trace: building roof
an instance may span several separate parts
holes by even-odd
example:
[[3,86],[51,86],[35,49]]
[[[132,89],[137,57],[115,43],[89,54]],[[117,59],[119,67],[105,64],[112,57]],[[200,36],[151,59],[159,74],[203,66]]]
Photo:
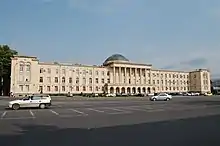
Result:
[[104,63],[105,64],[110,63],[108,62],[120,61],[125,62],[129,62],[129,60],[127,58],[120,54],[114,54],[112,55],[105,60]]

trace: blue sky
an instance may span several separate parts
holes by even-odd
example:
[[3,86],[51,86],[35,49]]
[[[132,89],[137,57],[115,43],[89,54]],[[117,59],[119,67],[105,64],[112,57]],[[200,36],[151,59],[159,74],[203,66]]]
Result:
[[37,56],[43,61],[51,61],[76,62],[86,64],[100,64],[109,56],[116,53],[122,54],[132,61],[142,63],[152,63],[154,68],[163,68],[177,70],[199,68],[207,68],[211,70],[214,76],[220,75],[219,59],[220,49],[220,0],[0,0],[0,19],[0,44],[7,44],[14,48],[16,48],[21,55],[26,55]]

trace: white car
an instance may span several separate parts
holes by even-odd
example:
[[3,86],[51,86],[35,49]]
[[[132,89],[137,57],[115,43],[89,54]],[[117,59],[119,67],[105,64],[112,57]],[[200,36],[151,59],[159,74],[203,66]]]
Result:
[[105,96],[107,97],[116,97],[116,94],[112,93],[110,93]]
[[17,110],[20,108],[32,108],[36,107],[34,108],[38,107],[42,109],[47,108],[50,106],[51,106],[51,100],[50,96],[39,96],[33,95],[35,96],[29,96],[18,100],[10,101],[8,107],[12,109]]
[[164,93],[160,93],[160,94],[150,97],[150,100],[153,101],[162,100],[166,100],[167,101],[172,99],[172,96],[168,94]]

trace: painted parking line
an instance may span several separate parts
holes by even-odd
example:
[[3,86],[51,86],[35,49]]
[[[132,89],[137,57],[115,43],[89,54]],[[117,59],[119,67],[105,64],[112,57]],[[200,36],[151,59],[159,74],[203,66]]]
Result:
[[68,109],[79,114],[85,115],[89,115],[85,113],[78,110],[72,109]]
[[87,110],[93,111],[101,113],[104,113],[105,111],[95,109],[91,108],[87,108]]
[[4,111],[1,116],[1,119],[3,119],[7,113],[7,111]]
[[117,107],[119,108],[126,109],[126,110],[139,111],[144,111],[145,112],[149,110],[145,109],[141,109],[136,107],[137,108],[133,107]]
[[[111,110],[107,112],[104,113],[109,114],[125,114],[132,113],[132,111],[129,111],[125,110],[127,111],[119,109],[110,107],[101,107],[104,109]],[[111,112],[112,110],[116,112]]]
[[35,116],[33,112],[31,111],[33,110],[29,110],[30,113],[33,118],[35,118]]
[[22,120],[35,119],[35,117],[12,117],[8,118],[3,118],[0,120]]
[[60,114],[55,111],[50,109],[49,111],[56,115],[58,115]]

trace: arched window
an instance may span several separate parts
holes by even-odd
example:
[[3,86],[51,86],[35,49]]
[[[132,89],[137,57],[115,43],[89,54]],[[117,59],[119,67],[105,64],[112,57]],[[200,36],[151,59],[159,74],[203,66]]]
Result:
[[19,69],[21,73],[22,72],[24,71],[24,63],[20,63]]
[[27,64],[26,67],[26,71],[29,72],[31,71],[31,67],[30,64]]

